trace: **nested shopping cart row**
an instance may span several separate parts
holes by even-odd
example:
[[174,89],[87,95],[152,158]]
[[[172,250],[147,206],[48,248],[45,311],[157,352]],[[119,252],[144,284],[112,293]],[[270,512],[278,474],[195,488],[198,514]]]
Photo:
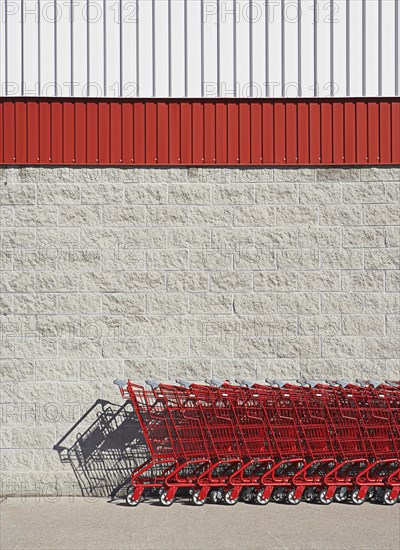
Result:
[[223,500],[228,504],[235,504],[240,496],[245,500],[266,504],[270,500],[286,500],[292,504],[317,498],[324,504],[349,498],[358,505],[370,496],[390,504],[397,502],[400,491],[400,384],[396,382],[371,382],[352,384],[345,382],[295,384],[282,382],[259,384],[243,381],[237,384],[217,381],[206,385],[180,381],[175,385],[150,382],[150,391],[129,381],[119,383],[121,394],[132,401],[152,457],[132,473],[132,488],[126,498],[130,505],[137,505],[148,490],[158,488],[162,504],[171,505],[180,489],[188,489],[195,504],[203,504],[208,497],[211,501]]

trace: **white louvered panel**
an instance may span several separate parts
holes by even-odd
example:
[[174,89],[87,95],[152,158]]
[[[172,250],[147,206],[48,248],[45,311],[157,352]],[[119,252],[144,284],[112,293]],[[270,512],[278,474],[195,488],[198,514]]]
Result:
[[[24,29],[24,44],[23,49],[24,61],[24,84],[22,94],[28,96],[39,96],[39,25],[34,23],[38,20],[39,14],[39,5],[37,0],[25,0],[24,5],[24,18],[25,22]],[[66,81],[71,79],[69,74]]]
[[400,0],[17,0],[0,0],[0,82],[2,95],[19,95],[115,97],[298,97],[399,96],[400,81]]

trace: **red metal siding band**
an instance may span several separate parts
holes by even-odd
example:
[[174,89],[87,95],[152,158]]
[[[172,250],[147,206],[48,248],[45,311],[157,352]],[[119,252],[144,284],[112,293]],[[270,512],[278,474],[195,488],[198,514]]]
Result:
[[330,165],[400,164],[400,99],[298,100],[192,100],[47,99],[16,99],[2,98],[0,102],[0,164],[83,165]]

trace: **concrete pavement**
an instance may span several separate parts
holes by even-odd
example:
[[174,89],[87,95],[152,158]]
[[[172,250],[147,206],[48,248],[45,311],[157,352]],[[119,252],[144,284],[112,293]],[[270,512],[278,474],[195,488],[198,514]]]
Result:
[[338,504],[324,506],[301,503],[297,506],[270,504],[264,507],[240,503],[232,507],[208,504],[199,508],[181,500],[168,509],[146,501],[136,508],[127,507],[122,501],[107,502],[101,499],[68,498],[56,499],[46,498],[37,499],[33,498],[9,498],[0,504],[1,536],[1,550],[85,550],[258,550],[262,549],[309,550],[398,550],[400,546],[400,505],[391,507],[367,503],[361,506]]

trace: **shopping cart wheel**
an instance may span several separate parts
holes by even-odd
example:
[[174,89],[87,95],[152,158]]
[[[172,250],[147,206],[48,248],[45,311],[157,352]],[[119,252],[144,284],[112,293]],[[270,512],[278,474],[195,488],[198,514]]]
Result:
[[391,489],[386,489],[383,495],[383,502],[387,505],[393,505],[396,503],[397,499],[396,497],[392,498],[390,497],[391,491]]
[[221,502],[223,498],[223,495],[221,491],[219,490],[212,490],[209,495],[210,500],[213,504],[217,504]]
[[364,503],[366,499],[366,497],[359,497],[359,489],[355,488],[357,489],[353,489],[350,495],[350,498],[353,504],[360,505]]
[[278,488],[274,490],[272,497],[275,502],[280,503],[284,501],[285,499],[286,494],[286,490],[281,488]]
[[345,487],[341,487],[337,489],[334,496],[335,501],[341,503],[346,501],[348,497],[347,489]]
[[306,502],[310,503],[314,501],[316,496],[315,489],[312,487],[308,488],[304,491],[303,497]]
[[334,499],[334,496],[328,498],[326,497],[327,491],[327,489],[322,489],[319,493],[318,498],[321,504],[328,505],[332,503]]
[[255,496],[255,500],[257,504],[261,505],[265,505],[269,503],[270,499],[269,497],[267,498],[263,498],[263,496],[265,489],[263,488],[259,490],[258,490]]
[[134,499],[133,496],[134,492],[132,488],[131,490],[129,490],[126,496],[126,503],[130,506],[134,507],[138,505],[141,501],[142,500],[141,496],[139,499]]
[[254,497],[253,489],[251,488],[247,488],[243,490],[241,497],[244,502],[248,503],[253,501]]
[[159,499],[161,504],[166,507],[170,506],[174,503],[175,499],[176,498],[168,499],[167,500],[168,489],[163,489],[160,493]]
[[199,498],[200,494],[200,490],[195,490],[197,491],[194,491],[191,498],[192,498],[192,502],[197,506],[201,506],[205,503],[206,499],[206,498],[201,499]]
[[231,498],[232,490],[228,490],[224,495],[224,502],[229,505],[234,505],[238,502],[238,498]]
[[295,497],[296,488],[293,489],[291,489],[287,495],[287,500],[289,504],[295,505],[299,504],[301,500],[301,496],[299,497]]

